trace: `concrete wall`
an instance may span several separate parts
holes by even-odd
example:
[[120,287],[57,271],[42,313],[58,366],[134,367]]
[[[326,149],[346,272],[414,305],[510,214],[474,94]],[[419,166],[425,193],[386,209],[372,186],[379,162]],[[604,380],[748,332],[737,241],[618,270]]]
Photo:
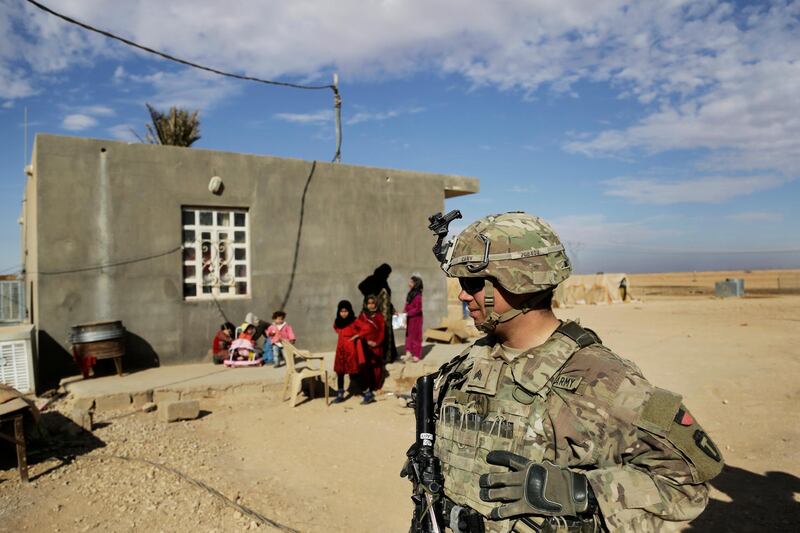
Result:
[[[390,281],[396,305],[402,306],[410,273],[420,272],[425,282],[425,316],[428,324],[447,314],[445,280],[431,252],[433,238],[427,229],[427,216],[443,209],[444,197],[478,191],[477,179],[319,162],[309,183],[310,161],[47,135],[38,135],[34,149],[33,174],[26,190],[26,270],[34,321],[40,331],[40,374],[45,380],[76,372],[67,352],[67,335],[71,324],[121,318],[130,333],[129,364],[168,364],[202,361],[223,318],[214,301],[188,301],[183,298],[181,252],[167,253],[181,244],[181,207],[196,206],[248,208],[250,219],[250,296],[243,299],[219,299],[222,310],[232,322],[240,322],[249,310],[266,319],[279,307],[287,292],[294,264],[303,189],[308,185],[293,284],[285,311],[298,336],[298,346],[314,350],[333,350],[336,338],[331,328],[337,301],[348,297],[358,308],[361,298],[356,285],[383,261],[394,267]],[[207,182],[216,174],[224,180],[223,195],[210,194]]]

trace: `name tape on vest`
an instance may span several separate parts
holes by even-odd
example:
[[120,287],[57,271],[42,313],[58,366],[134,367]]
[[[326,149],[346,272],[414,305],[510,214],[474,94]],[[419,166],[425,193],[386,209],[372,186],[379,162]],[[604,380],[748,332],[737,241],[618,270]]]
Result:
[[577,389],[581,382],[582,377],[578,377],[566,376],[562,375],[557,378],[553,384],[553,387],[555,387],[570,391]]

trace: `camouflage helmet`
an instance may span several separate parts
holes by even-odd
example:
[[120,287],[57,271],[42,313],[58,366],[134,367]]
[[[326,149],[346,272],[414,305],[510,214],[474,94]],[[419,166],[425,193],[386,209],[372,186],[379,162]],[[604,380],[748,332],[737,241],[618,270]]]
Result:
[[571,266],[562,244],[552,227],[541,218],[522,212],[511,212],[482,218],[471,224],[458,235],[448,250],[442,269],[451,277],[469,277],[492,278],[507,291],[516,294],[527,294],[554,288],[571,274]]

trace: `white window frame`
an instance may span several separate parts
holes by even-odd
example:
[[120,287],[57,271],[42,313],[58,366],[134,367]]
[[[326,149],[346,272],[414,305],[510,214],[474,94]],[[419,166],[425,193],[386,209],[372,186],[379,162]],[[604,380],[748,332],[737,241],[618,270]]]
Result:
[[[182,260],[182,283],[184,300],[189,301],[216,299],[249,299],[252,293],[251,276],[251,261],[249,223],[249,211],[245,208],[234,208],[191,206],[181,206],[181,232],[183,241]],[[201,213],[211,213],[211,224],[201,224]],[[244,226],[234,226],[236,214],[244,214]],[[235,232],[244,232],[244,242],[235,242]],[[236,259],[236,249],[244,250],[245,259]],[[236,272],[239,266],[244,266],[246,275],[237,277]],[[236,293],[240,283],[245,283],[246,290],[242,293]],[[184,223],[185,218],[191,212],[193,216],[193,223]],[[194,295],[187,293],[187,287],[194,285]],[[227,214],[227,225],[221,222]]]

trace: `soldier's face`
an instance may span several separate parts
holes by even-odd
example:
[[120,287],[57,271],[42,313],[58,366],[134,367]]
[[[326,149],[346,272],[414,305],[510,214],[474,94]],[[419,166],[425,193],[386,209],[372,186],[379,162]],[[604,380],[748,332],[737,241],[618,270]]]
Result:
[[[462,289],[458,297],[460,301],[467,303],[467,305],[470,317],[474,319],[476,326],[486,321],[487,315],[484,304],[485,289],[485,285],[482,278],[464,278],[461,282]],[[503,288],[494,284],[494,310],[500,314],[510,309],[510,305],[505,301]],[[478,279],[482,283],[477,283]]]

